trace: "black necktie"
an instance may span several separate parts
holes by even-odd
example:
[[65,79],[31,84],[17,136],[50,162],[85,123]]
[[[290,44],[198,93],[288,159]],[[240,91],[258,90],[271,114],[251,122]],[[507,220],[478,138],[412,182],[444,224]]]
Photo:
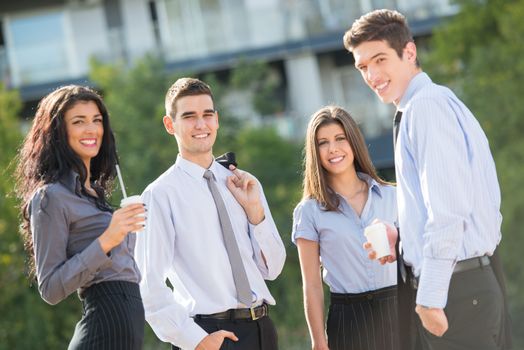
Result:
[[229,169],[229,165],[233,164],[236,168],[237,166],[235,154],[236,153],[230,152],[226,152],[226,153],[220,156],[215,159],[216,161],[227,169]]
[[401,111],[397,111],[394,118],[393,133],[394,133],[393,136],[394,147],[395,147],[398,136],[400,123],[402,117],[402,113]]
[[[399,242],[400,244],[400,233],[396,243],[395,248],[397,256],[397,261],[398,277],[402,278],[403,282],[406,283],[407,274],[406,267],[403,258],[403,253],[400,249]],[[397,111],[394,118],[393,131],[393,136],[394,150],[395,150],[396,143],[398,136],[400,123],[402,116],[402,111]],[[396,231],[400,232],[398,226]]]

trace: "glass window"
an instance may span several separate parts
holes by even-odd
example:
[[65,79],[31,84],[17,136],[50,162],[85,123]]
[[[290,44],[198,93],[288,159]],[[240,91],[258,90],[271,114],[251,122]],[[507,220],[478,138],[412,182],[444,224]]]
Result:
[[211,54],[225,52],[249,46],[249,37],[248,24],[245,19],[246,15],[242,0],[201,0],[197,1],[175,0],[166,0],[165,4],[167,23],[170,41],[167,45],[168,59],[182,59],[190,57],[199,57]]
[[69,68],[67,55],[66,40],[64,29],[64,14],[60,12],[48,13],[22,17],[11,18],[8,26],[10,37],[9,49],[16,81],[18,84],[37,83],[64,78],[69,75]]
[[165,3],[167,15],[170,41],[166,46],[168,59],[184,59],[190,57],[196,57],[205,55],[207,53],[203,36],[204,24],[198,2],[190,1],[170,0]]

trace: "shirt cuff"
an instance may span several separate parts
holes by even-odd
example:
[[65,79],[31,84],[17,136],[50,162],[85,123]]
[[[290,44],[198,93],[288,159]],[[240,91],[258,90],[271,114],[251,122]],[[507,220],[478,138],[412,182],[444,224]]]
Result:
[[267,218],[257,225],[250,225],[250,237],[252,244],[255,259],[258,268],[264,279],[273,280],[279,275],[280,271],[278,269],[279,263],[279,259],[275,245],[275,240],[272,231],[273,226]]
[[200,342],[209,334],[199,326],[191,319],[190,322],[187,322],[187,325],[181,329],[180,334],[184,336],[178,338],[177,341],[178,344],[173,344],[183,349],[195,349]]
[[269,221],[266,216],[260,223],[256,225],[249,223],[249,232],[252,232],[258,243],[259,241],[260,243],[260,239],[264,239],[265,235],[263,233],[268,231],[270,229],[269,225]]
[[454,260],[425,258],[422,267],[417,292],[416,303],[423,306],[442,309],[446,306],[450,281],[455,263]]
[[[261,252],[268,251],[267,254],[274,246],[275,238],[273,232],[274,227],[271,223],[271,219],[270,221],[266,217],[262,222],[256,225],[248,224],[250,225],[249,229],[252,237],[250,238],[255,240],[258,248]],[[270,257],[266,255],[266,259]]]
[[310,241],[319,242],[319,236],[316,232],[308,231],[293,231],[291,235],[291,240],[296,246],[298,238],[299,239],[304,239]]
[[111,265],[112,261],[103,251],[98,239],[96,239],[85,249],[80,253],[80,259],[83,264],[88,270],[90,272],[94,274],[102,267],[106,265]]

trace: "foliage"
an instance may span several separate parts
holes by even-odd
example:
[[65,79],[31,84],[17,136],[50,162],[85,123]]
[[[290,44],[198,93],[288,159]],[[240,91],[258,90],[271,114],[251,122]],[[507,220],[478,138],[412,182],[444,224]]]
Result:
[[73,329],[63,327],[73,322],[80,313],[80,307],[78,301],[73,297],[63,302],[60,306],[52,307],[44,303],[39,296],[36,286],[28,280],[25,274],[25,255],[22,241],[18,232],[18,213],[16,201],[12,192],[14,183],[13,174],[15,165],[13,160],[17,149],[22,140],[21,126],[19,121],[18,114],[22,106],[20,98],[16,91],[8,91],[0,84],[0,150],[0,225],[0,309],[2,313],[0,320],[0,350],[7,349],[28,349],[33,348],[37,340],[40,348],[66,348]]
[[433,77],[437,80],[453,85],[481,123],[487,134],[496,163],[502,192],[503,238],[500,248],[505,267],[508,283],[510,305],[514,328],[515,348],[524,348],[524,335],[518,329],[524,321],[524,273],[520,261],[521,250],[524,245],[524,237],[519,233],[524,224],[524,189],[520,183],[524,167],[524,103],[521,98],[524,75],[524,47],[521,43],[524,36],[524,0],[459,0],[461,9],[457,16],[440,28],[433,37],[433,47],[428,58],[428,67],[432,69]]
[[230,80],[230,86],[234,89],[251,91],[253,96],[251,101],[256,111],[263,115],[270,115],[283,111],[283,101],[281,97],[282,93],[278,88],[281,86],[280,75],[265,62],[260,61],[256,62],[241,62],[233,71]]
[[279,331],[279,338],[289,342],[286,347],[281,343],[282,348],[288,348],[294,344],[299,344],[308,338],[302,303],[302,293],[300,272],[297,249],[291,242],[291,217],[295,204],[300,200],[301,163],[300,158],[301,146],[283,139],[272,129],[266,128],[262,129],[247,129],[238,136],[238,161],[241,167],[256,175],[263,186],[273,216],[287,250],[287,257],[283,272],[276,280],[268,283],[271,291],[277,302],[277,306],[270,311]]

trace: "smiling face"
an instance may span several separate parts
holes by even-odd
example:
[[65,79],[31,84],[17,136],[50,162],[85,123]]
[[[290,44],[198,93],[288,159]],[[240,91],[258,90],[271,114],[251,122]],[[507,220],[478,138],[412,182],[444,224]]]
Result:
[[64,120],[66,127],[68,145],[73,151],[84,163],[87,169],[90,170],[90,162],[92,158],[96,157],[100,149],[104,132],[103,121],[103,117],[96,103],[92,101],[81,101],[76,103],[68,110],[64,113]]
[[176,102],[176,114],[173,119],[169,116],[164,116],[164,124],[167,132],[175,136],[178,144],[180,155],[185,159],[198,164],[204,167],[208,167],[212,159],[212,148],[216,139],[217,131],[219,127],[218,118],[218,114],[215,110],[212,98],[208,95],[203,94],[201,95],[192,95],[179,98]]
[[331,175],[341,174],[349,171],[355,171],[354,164],[354,155],[351,146],[341,125],[337,122],[319,127],[317,132],[316,139],[321,166]]
[[390,47],[386,41],[368,41],[362,43],[352,50],[355,60],[355,66],[360,72],[364,80],[367,84],[379,97],[385,103],[393,103],[397,106],[404,94],[411,80],[421,69],[417,67],[416,60],[416,45],[412,42],[407,43],[402,52],[402,57],[399,57],[396,51]]

